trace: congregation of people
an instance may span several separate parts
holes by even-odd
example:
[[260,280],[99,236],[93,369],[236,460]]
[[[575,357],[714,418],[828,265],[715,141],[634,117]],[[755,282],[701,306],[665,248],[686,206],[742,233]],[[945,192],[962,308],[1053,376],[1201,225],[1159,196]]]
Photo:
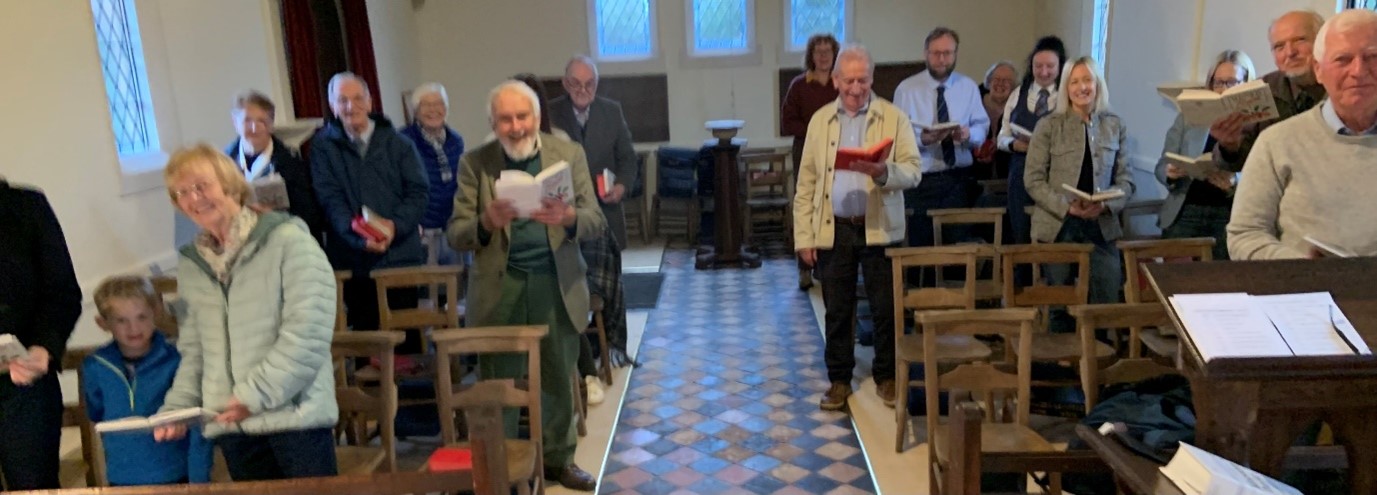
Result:
[[[547,101],[541,81],[526,73],[495,85],[484,102],[464,102],[464,111],[484,110],[493,135],[484,142],[462,137],[447,124],[452,105],[444,86],[426,83],[409,94],[412,121],[399,126],[374,110],[374,96],[363,79],[346,71],[331,78],[326,89],[332,115],[299,152],[274,134],[275,104],[252,89],[233,98],[229,113],[237,135],[225,149],[203,144],[173,152],[163,172],[168,198],[200,231],[178,252],[178,335],[165,335],[154,324],[165,305],[144,276],[111,276],[94,291],[95,322],[112,337],[82,363],[84,404],[93,422],[199,407],[216,413],[204,427],[162,426],[145,435],[107,435],[104,442],[111,485],[205,482],[210,477],[212,445],[220,449],[233,481],[336,475],[335,427],[340,418],[330,346],[336,326],[336,272],[349,273],[341,288],[349,329],[377,330],[380,319],[374,269],[463,264],[466,277],[464,326],[548,325],[540,349],[542,475],[570,489],[593,491],[597,479],[575,463],[577,394],[600,395],[591,344],[584,333],[595,296],[610,327],[627,325],[619,268],[628,241],[624,202],[641,177],[625,112],[637,112],[598,94],[599,72],[593,59],[575,55],[563,69],[563,96]],[[1130,137],[1149,142],[1112,108],[1100,60],[1068,53],[1056,36],[1038,39],[1021,66],[1001,60],[975,79],[958,71],[961,34],[940,26],[927,34],[922,47],[924,69],[899,83],[892,102],[874,94],[875,63],[866,47],[819,34],[808,41],[804,69],[782,96],[780,132],[793,137],[792,235],[797,257],[821,279],[828,388],[818,406],[843,411],[854,389],[857,283],[861,281],[876,335],[872,377],[880,400],[896,407],[893,275],[886,248],[935,245],[931,210],[996,205],[1006,207],[1007,242],[1092,244],[1089,302],[1121,302],[1120,215],[1137,190],[1127,151]],[[1259,76],[1247,53],[1226,49],[1215,58],[1202,84],[1217,93],[1260,77],[1270,88],[1281,117],[1252,124],[1236,113],[1203,128],[1176,118],[1160,151],[1192,156],[1212,152],[1220,166],[1205,179],[1193,179],[1163,157],[1154,172],[1167,194],[1158,219],[1164,238],[1214,237],[1216,261],[1319,257],[1306,238],[1323,239],[1364,256],[1377,255],[1377,225],[1367,222],[1360,199],[1377,186],[1363,170],[1377,142],[1377,12],[1350,9],[1328,20],[1308,11],[1287,12],[1266,28],[1278,71]],[[8,377],[0,380],[0,467],[10,489],[57,488],[63,400],[56,376],[83,299],[57,217],[41,193],[0,181],[0,333],[14,334],[30,354],[8,363]],[[573,201],[544,198],[536,212],[524,216],[494,186],[505,170],[536,173],[561,161],[572,169]],[[887,158],[834,170],[837,148],[865,148],[886,139],[894,142]],[[479,360],[480,378],[519,378],[527,368],[523,357]],[[394,288],[385,299],[393,309],[414,308],[430,293]],[[277,180],[285,191],[285,204],[260,203],[255,187]],[[1008,198],[993,202],[976,181],[1006,178]],[[1088,194],[1118,189],[1123,197],[1102,201],[1067,198],[1063,184]],[[377,239],[356,230],[365,208],[385,234]],[[425,339],[412,332],[398,353],[424,353]],[[1062,284],[1074,275],[1055,265],[1041,275]],[[601,192],[594,185],[606,169],[616,181]],[[509,438],[520,435],[513,410],[505,419]],[[977,239],[980,232],[958,229],[957,240]],[[579,375],[583,392],[568,382]]]

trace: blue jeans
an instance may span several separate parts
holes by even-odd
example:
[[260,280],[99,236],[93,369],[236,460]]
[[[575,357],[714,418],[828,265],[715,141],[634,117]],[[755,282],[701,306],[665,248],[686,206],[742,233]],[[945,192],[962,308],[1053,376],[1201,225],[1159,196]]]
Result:
[[[1120,302],[1123,276],[1123,271],[1119,248],[1112,242],[1105,240],[1097,222],[1067,215],[1055,242],[1092,244],[1094,248],[1090,255],[1090,275],[1088,304],[1104,304]],[[1049,284],[1056,285],[1069,285],[1075,282],[1071,265],[1056,264],[1043,266],[1043,274]],[[1058,311],[1052,314],[1049,331],[1057,332],[1074,332],[1074,321],[1062,312]]]

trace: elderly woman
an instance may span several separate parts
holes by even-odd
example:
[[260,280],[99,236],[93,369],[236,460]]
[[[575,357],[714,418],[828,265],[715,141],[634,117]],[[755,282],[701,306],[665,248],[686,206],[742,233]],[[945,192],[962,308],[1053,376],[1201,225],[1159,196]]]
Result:
[[399,133],[414,144],[429,182],[429,200],[420,222],[423,234],[422,241],[426,246],[428,264],[453,264],[457,262],[454,252],[445,241],[444,228],[452,212],[453,200],[456,191],[459,157],[464,153],[464,142],[461,136],[446,124],[446,120],[449,104],[446,88],[438,83],[425,83],[413,90],[409,103],[413,117],[412,123]]
[[[310,168],[297,151],[289,147],[273,133],[273,124],[275,117],[275,104],[264,94],[255,90],[249,90],[236,95],[232,103],[231,117],[238,136],[225,148],[225,153],[235,161],[240,171],[256,190],[276,182],[285,186],[285,204],[264,204],[270,208],[283,209],[305,221],[313,237],[323,241],[327,225],[314,190]],[[260,196],[259,201],[267,199]]]
[[[1217,142],[1206,127],[1188,127],[1183,116],[1179,115],[1165,136],[1162,158],[1156,166],[1156,178],[1168,188],[1168,195],[1163,204],[1159,217],[1159,224],[1165,238],[1213,237],[1217,240],[1212,252],[1215,260],[1228,260],[1226,227],[1229,222],[1233,202],[1234,174],[1221,168],[1213,172],[1204,180],[1194,180],[1166,159],[1166,152],[1191,157],[1214,152]],[[1254,78],[1256,74],[1252,61],[1245,53],[1235,50],[1226,50],[1217,56],[1207,78],[1206,85],[1210,90],[1220,93]]]
[[[206,425],[204,434],[221,448],[234,481],[335,475],[337,471],[332,431],[338,416],[330,354],[330,346],[335,314],[335,284],[330,263],[301,220],[279,212],[261,213],[244,205],[250,196],[246,181],[230,158],[207,145],[178,150],[169,159],[164,176],[172,203],[202,229],[193,242],[181,249],[177,273],[179,297],[186,302],[187,317],[181,324],[178,348],[183,358],[160,412],[200,406],[217,414],[214,423]],[[169,426],[154,431],[158,440],[181,438],[185,426]]]
[[[1057,110],[1038,123],[1029,145],[1024,181],[1035,206],[1032,219],[1032,239],[1037,242],[1061,242],[1094,244],[1091,259],[1090,303],[1110,303],[1117,300],[1122,277],[1118,250],[1114,243],[1122,234],[1117,215],[1135,190],[1124,149],[1127,133],[1120,117],[1109,108],[1107,89],[1100,69],[1091,57],[1082,57],[1066,64],[1057,94]],[[1125,193],[1121,198],[1098,202],[1069,198],[1062,185],[1070,185],[1083,192],[1093,193],[1113,188]],[[1062,282],[1071,276],[1066,266],[1058,266],[1046,270],[1053,281]]]
[[999,178],[1007,176],[1008,152],[997,149],[997,137],[1000,133],[1003,111],[1014,89],[1018,72],[1011,61],[999,61],[992,65],[985,74],[982,87],[982,102],[991,123],[985,142],[975,153],[975,160],[985,171],[980,172],[980,177]]
[[816,34],[808,39],[804,58],[805,72],[796,77],[790,82],[781,110],[781,134],[794,137],[792,155],[796,167],[800,162],[809,122],[816,111],[823,106],[836,100],[839,92],[832,84],[832,71],[836,56],[839,50],[839,42],[830,34]]

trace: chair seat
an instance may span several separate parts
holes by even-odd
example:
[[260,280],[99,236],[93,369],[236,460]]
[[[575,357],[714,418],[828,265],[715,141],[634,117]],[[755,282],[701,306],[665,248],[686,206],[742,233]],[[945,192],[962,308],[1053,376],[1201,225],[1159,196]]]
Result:
[[746,205],[755,208],[784,207],[792,204],[792,198],[784,197],[755,197],[746,200]]
[[[1062,361],[1078,359],[1081,357],[1080,338],[1078,334],[1072,333],[1040,333],[1033,336],[1032,351],[1032,360],[1037,361]],[[1115,353],[1114,349],[1108,345],[1097,340],[1095,344],[1095,355],[1098,360],[1103,360],[1113,357]],[[1018,339],[1011,339],[1010,345],[1016,353],[1018,347]]]
[[1179,339],[1174,333],[1170,333],[1158,328],[1145,328],[1140,331],[1140,339],[1143,343],[1151,352],[1160,356],[1172,358],[1176,357],[1179,352]]
[[[536,444],[528,440],[504,439],[507,461],[508,484],[513,484],[532,479],[538,476],[544,476],[540,466],[537,466]],[[465,449],[471,449],[469,442],[459,442],[446,445],[446,447]],[[423,465],[421,470],[426,471],[429,466]]]
[[[1012,423],[987,423],[981,423],[981,453],[1026,453],[1055,452],[1057,448],[1029,427]],[[939,427],[936,432],[929,432],[935,444],[935,449],[940,460],[944,463],[948,461],[946,457],[949,449],[947,447],[949,430],[946,426],[947,421],[939,421]]]
[[[396,356],[400,362],[404,358],[409,359],[414,365],[414,371],[404,372],[400,369],[395,372],[396,379],[434,378],[436,371],[435,358],[434,354],[417,354],[413,355]],[[381,370],[374,366],[368,366],[357,370],[354,375],[357,380],[363,383],[377,382],[381,377]]]
[[342,445],[335,448],[339,475],[362,474],[369,474],[374,472],[382,465],[386,458],[386,450],[380,447]]
[[[939,361],[956,362],[968,362],[988,359],[991,355],[992,351],[989,346],[969,335],[942,335],[937,338],[938,348],[937,352]],[[922,336],[918,334],[903,335],[899,340],[896,351],[899,358],[907,361],[921,363],[923,359],[924,346]]]

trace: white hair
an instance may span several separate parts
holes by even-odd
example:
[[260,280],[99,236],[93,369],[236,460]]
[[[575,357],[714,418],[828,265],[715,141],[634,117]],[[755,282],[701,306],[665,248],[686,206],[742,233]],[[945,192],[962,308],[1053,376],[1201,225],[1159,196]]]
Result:
[[983,81],[988,88],[990,83],[990,79],[993,75],[995,71],[1002,67],[1008,67],[1013,72],[1015,81],[1018,79],[1018,74],[1017,69],[1013,62],[1006,60],[1000,60],[1002,61],[995,62],[986,72],[984,76]]
[[874,63],[868,50],[865,46],[858,43],[850,43],[843,47],[838,53],[835,58],[832,73],[833,76],[837,76],[840,72],[843,61],[856,59],[865,61],[868,74],[874,75]]
[[439,97],[447,111],[449,107],[449,101],[445,87],[439,83],[431,82],[422,84],[412,91],[409,102],[410,106],[410,111],[414,116],[423,98],[432,94],[440,96]]
[[539,122],[541,115],[541,107],[539,99],[535,91],[521,81],[513,79],[502,82],[492,89],[489,94],[489,104],[487,107],[487,115],[490,122],[492,122],[493,116],[493,105],[500,94],[510,91],[514,91],[523,96],[530,102],[535,120]]
[[599,72],[596,64],[592,58],[583,54],[576,54],[566,63],[565,74],[567,76],[570,70],[576,63],[584,65],[590,69],[593,75],[595,81],[599,79]]
[[1084,65],[1091,74],[1095,81],[1096,91],[1096,97],[1091,111],[1098,112],[1110,110],[1109,97],[1103,74],[1094,58],[1089,56],[1083,56],[1066,63],[1063,68],[1058,88],[1056,113],[1063,113],[1071,111],[1072,106],[1069,96],[1069,82],[1073,68],[1078,65]]
[[1277,23],[1287,16],[1296,15],[1304,16],[1309,25],[1310,33],[1317,33],[1325,22],[1325,20],[1322,15],[1311,9],[1303,9],[1299,10],[1288,11],[1270,22],[1268,28],[1269,44],[1272,40],[1270,38],[1271,32],[1275,27]]
[[327,87],[328,98],[332,102],[336,99],[338,87],[346,81],[352,80],[358,83],[362,88],[365,96],[371,98],[371,92],[366,81],[359,76],[351,72],[345,71],[334,75],[330,80]]
[[1315,61],[1319,62],[1323,60],[1327,44],[1326,37],[1331,32],[1342,33],[1360,27],[1369,27],[1377,25],[1377,12],[1360,8],[1347,9],[1322,24],[1313,43],[1313,54]]

